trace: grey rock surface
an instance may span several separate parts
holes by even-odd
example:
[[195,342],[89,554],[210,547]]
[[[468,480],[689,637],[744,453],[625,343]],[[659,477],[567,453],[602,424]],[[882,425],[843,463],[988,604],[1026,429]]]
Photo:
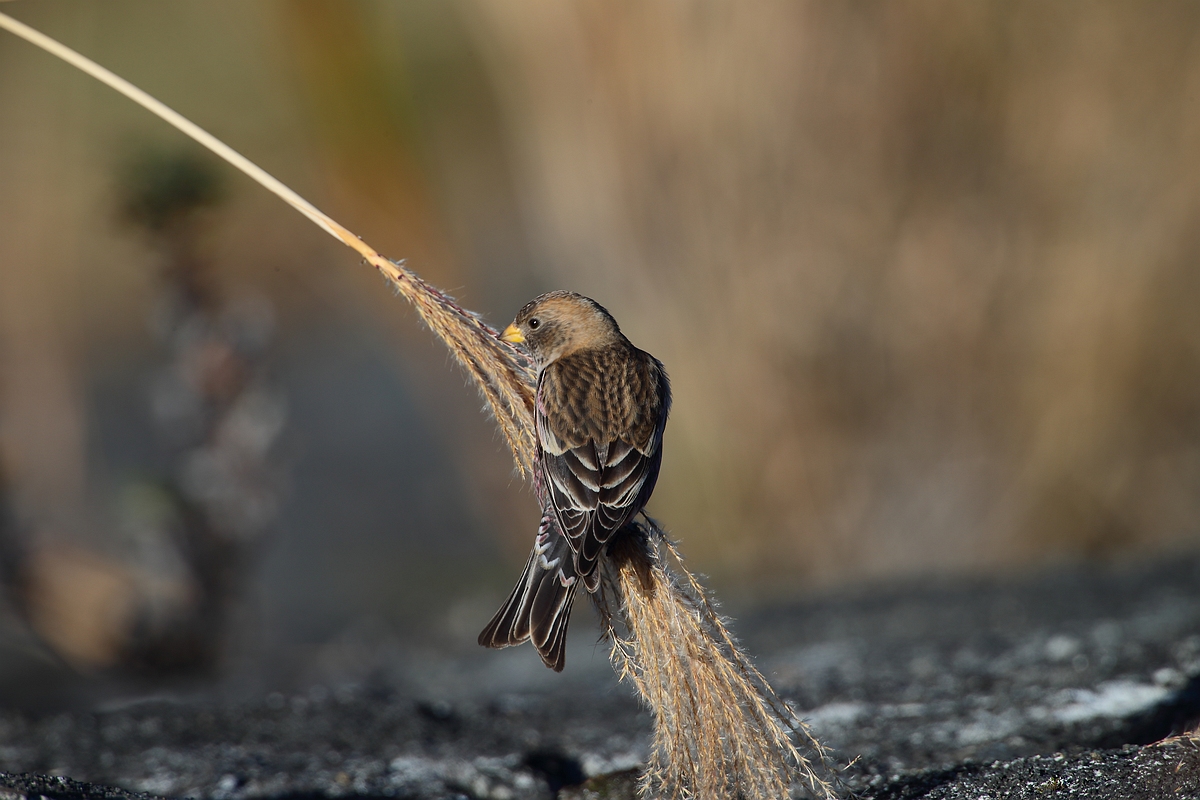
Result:
[[1200,562],[1191,557],[1131,568],[1060,569],[1018,579],[908,585],[780,608],[746,621],[740,630],[782,694],[802,710],[822,739],[844,753],[862,756],[863,763],[890,770],[948,766],[970,760],[987,762],[1053,752],[1151,743],[1200,720]]
[[[1200,722],[1200,556],[1186,555],[1135,566],[1062,568],[1007,579],[923,581],[826,595],[746,616],[734,626],[773,682],[843,760],[857,759],[847,772],[848,784],[866,799],[897,800],[971,798],[1200,798],[1200,740],[1182,734]],[[160,796],[238,800],[261,797],[540,798],[632,797],[650,734],[650,719],[607,667],[602,648],[581,641],[562,676],[549,674],[523,649],[452,656],[395,656],[364,678],[315,684],[301,692],[232,699],[214,692],[109,702],[83,711],[0,711],[0,785],[17,797],[133,797],[108,787]]]

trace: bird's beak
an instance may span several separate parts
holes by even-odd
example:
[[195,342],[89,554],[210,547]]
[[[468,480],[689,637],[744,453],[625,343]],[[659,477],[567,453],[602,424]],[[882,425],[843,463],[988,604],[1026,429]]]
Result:
[[499,337],[501,340],[509,343],[518,344],[525,342],[525,337],[518,328],[513,324],[509,324]]

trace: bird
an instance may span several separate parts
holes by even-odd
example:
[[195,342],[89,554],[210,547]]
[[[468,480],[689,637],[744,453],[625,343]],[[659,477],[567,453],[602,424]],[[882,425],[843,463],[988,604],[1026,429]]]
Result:
[[536,370],[534,491],[543,512],[533,547],[523,573],[512,592],[479,636],[479,644],[496,649],[531,641],[545,665],[558,672],[565,666],[565,640],[571,609],[579,584],[593,595],[600,586],[600,561],[606,557],[607,546],[644,508],[656,484],[662,460],[663,435],[671,403],[670,381],[660,360],[631,344],[607,309],[588,297],[569,291],[555,291],[538,296],[523,306],[499,339],[525,348]]

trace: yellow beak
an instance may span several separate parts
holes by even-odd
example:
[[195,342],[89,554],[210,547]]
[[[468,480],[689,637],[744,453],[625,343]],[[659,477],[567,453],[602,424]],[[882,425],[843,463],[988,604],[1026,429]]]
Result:
[[521,332],[514,324],[509,324],[500,336],[501,340],[509,343],[518,344],[525,342],[525,338]]

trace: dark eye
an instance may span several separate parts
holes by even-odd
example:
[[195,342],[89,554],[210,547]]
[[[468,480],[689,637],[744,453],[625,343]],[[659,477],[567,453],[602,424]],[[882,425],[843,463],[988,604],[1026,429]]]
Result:
[[539,318],[532,318],[528,320],[528,325],[531,330],[535,330],[539,328],[540,324],[541,324]]

